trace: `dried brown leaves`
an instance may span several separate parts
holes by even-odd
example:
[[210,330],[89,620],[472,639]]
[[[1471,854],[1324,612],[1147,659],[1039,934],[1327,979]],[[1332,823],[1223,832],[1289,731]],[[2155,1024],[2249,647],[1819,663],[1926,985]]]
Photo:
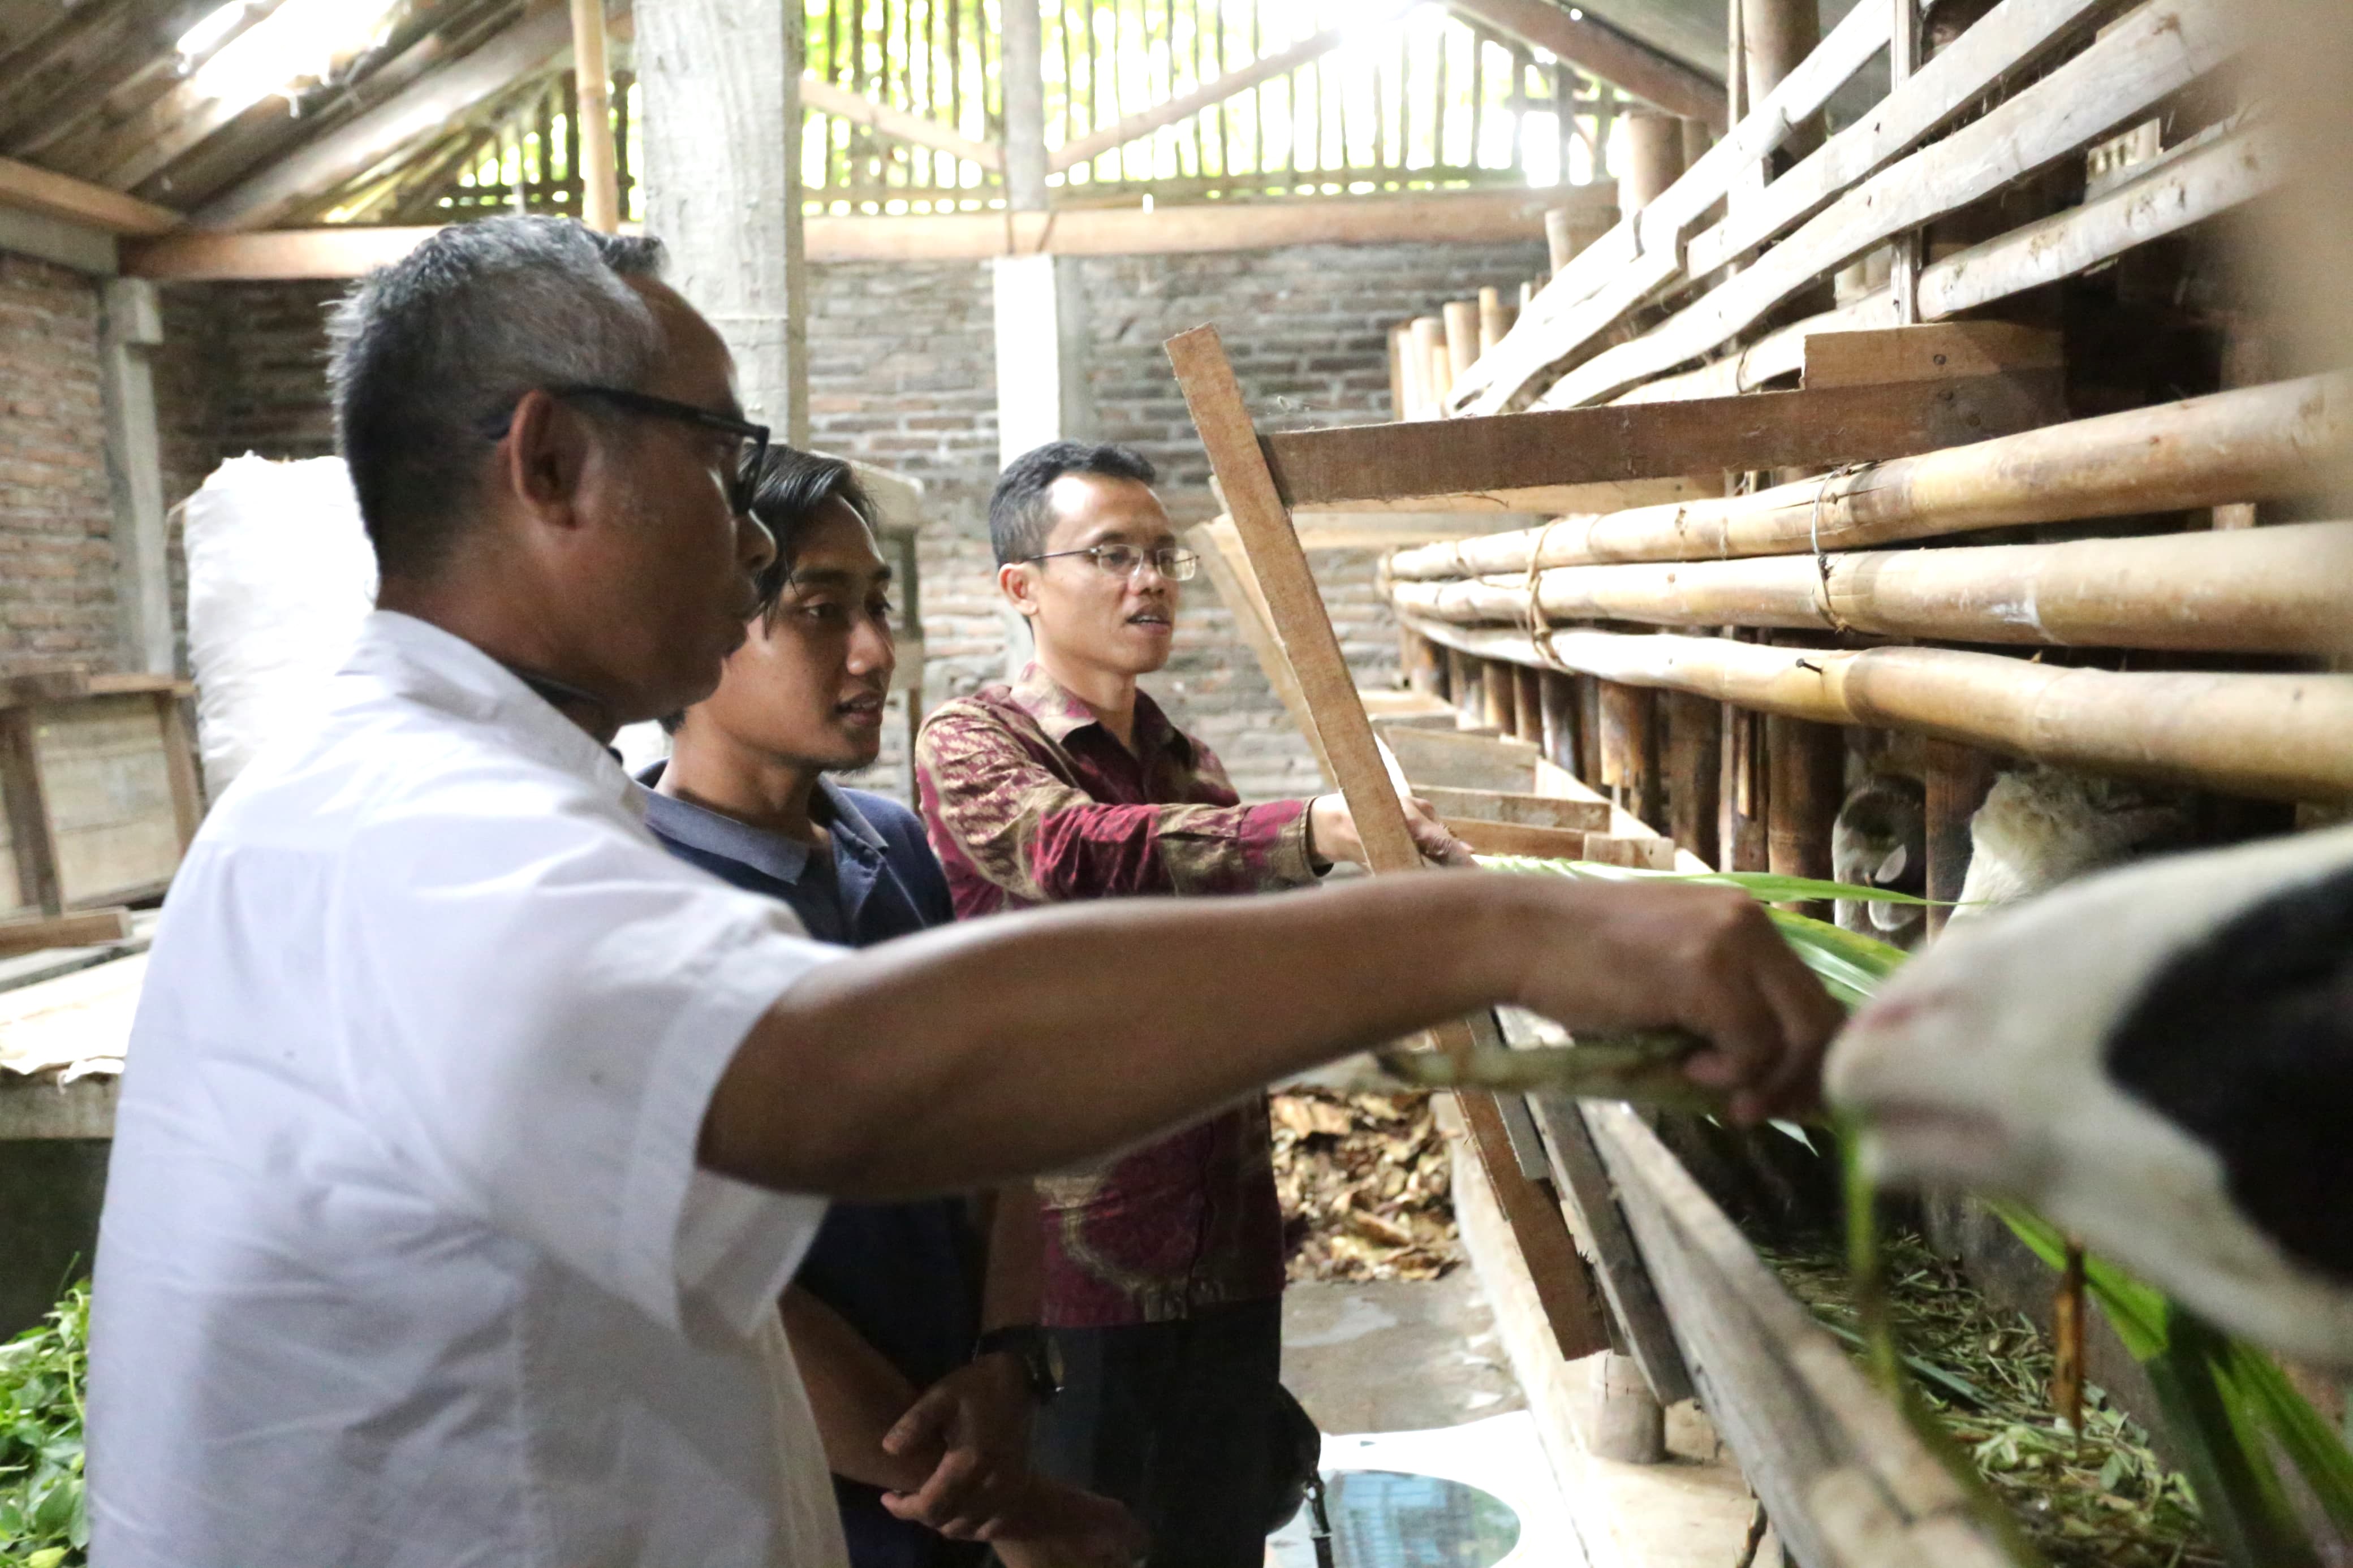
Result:
[[1274,1168],[1291,1248],[1289,1277],[1293,1279],[1372,1280],[1437,1279],[1462,1258],[1451,1204],[1449,1154],[1426,1091],[1340,1093],[1303,1088],[1271,1098]]

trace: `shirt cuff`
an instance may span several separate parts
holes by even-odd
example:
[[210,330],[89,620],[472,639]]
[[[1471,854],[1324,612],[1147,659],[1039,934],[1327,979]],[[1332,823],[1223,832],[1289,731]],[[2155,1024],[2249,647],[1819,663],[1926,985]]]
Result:
[[1318,878],[1309,849],[1309,801],[1298,800],[1270,804],[1251,809],[1252,827],[1271,835],[1266,857],[1268,884],[1276,889],[1313,884]]

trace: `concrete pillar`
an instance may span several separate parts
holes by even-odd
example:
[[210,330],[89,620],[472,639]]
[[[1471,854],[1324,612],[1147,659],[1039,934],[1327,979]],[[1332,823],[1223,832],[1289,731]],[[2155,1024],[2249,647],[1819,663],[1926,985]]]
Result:
[[768,424],[777,438],[803,447],[808,444],[807,320],[808,289],[798,175],[805,19],[800,5],[743,5],[733,0],[637,0],[635,58],[645,94],[641,142],[648,228],[670,248],[670,281],[709,318],[734,355],[740,395],[750,418]]
[[1038,446],[1055,439],[1092,440],[1097,426],[1088,379],[1088,331],[1085,298],[1077,258],[1034,255],[999,258],[993,262],[994,332],[1001,462],[1008,462]]
[[113,510],[118,614],[125,668],[146,673],[173,674],[176,664],[158,425],[150,352],[163,342],[159,299],[152,281],[115,278],[101,284],[100,377],[106,430],[105,445]]

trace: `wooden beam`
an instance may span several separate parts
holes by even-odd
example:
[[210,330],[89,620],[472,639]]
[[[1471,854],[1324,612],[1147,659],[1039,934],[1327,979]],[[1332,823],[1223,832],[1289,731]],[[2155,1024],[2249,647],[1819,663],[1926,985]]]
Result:
[[[972,140],[934,120],[882,103],[820,78],[811,71],[803,73],[801,90],[804,105],[898,139],[970,161],[985,169],[1001,174],[1005,168],[1005,150],[997,144]],[[812,219],[811,229],[820,220]]]
[[1583,830],[1557,828],[1449,816],[1444,819],[1450,831],[1476,854],[1520,856],[1572,860],[1589,858],[1588,845],[1593,836]]
[[52,1139],[100,1140],[111,1138],[121,1083],[119,1075],[91,1076],[61,1086],[52,1079],[0,1073],[0,1142]]
[[52,948],[96,945],[127,940],[132,934],[130,910],[118,906],[57,916],[42,916],[0,921],[0,958]]
[[559,6],[526,15],[470,53],[411,85],[385,102],[299,148],[204,205],[193,217],[197,227],[228,230],[260,230],[295,209],[306,199],[356,176],[424,136],[446,129],[451,120],[547,64],[571,43],[571,17]]
[[150,237],[165,234],[182,226],[182,214],[123,194],[12,159],[0,158],[0,205],[86,225],[117,236]]
[[[1003,255],[1148,255],[1223,251],[1316,244],[1372,244],[1425,240],[1437,232],[1463,243],[1535,238],[1546,206],[1558,192],[1483,192],[1472,194],[1133,209],[1075,209],[1051,212],[808,217],[805,223],[810,261],[980,259]],[[244,233],[185,232],[132,248],[124,266],[131,275],[166,281],[350,278],[403,257],[438,228],[432,226],[334,226]]]
[[1417,790],[1443,817],[1588,833],[1609,833],[1611,826],[1610,810],[1605,802],[1556,799],[1527,793],[1432,786]]
[[607,233],[617,232],[621,216],[617,190],[617,161],[612,128],[605,0],[571,0],[570,9],[578,121],[576,143],[582,166],[583,219],[587,226]]
[[1354,426],[1269,436],[1263,444],[1285,500],[1291,505],[1334,507],[1378,500],[1430,505],[1436,497],[1485,494],[1512,506],[1515,492],[1548,487],[1793,465],[1821,466],[1883,460],[1969,442],[2044,423],[2056,410],[2004,377],[1974,377],[1882,388],[1839,388],[1539,413],[1477,419]]
[[[1241,393],[1214,327],[1203,327],[1169,340],[1165,347],[1265,600],[1282,656],[1292,665],[1323,754],[1329,759],[1373,873],[1393,874],[1419,868],[1424,864],[1407,828],[1405,814],[1308,565],[1263,457]],[[1523,1173],[1493,1096],[1467,1091],[1456,1097],[1487,1175],[1535,1273],[1561,1354],[1570,1360],[1608,1344],[1606,1328],[1574,1255],[1558,1207]],[[1491,1011],[1430,1031],[1440,1046],[1459,1053],[1502,1041]]]
[[1546,49],[1567,62],[1674,115],[1698,120],[1721,132],[1728,121],[1723,84],[1680,60],[1598,20],[1541,0],[1447,0],[1448,8],[1457,15],[1531,47]]
[[[1629,510],[1403,551],[1387,563],[1392,578],[1409,580],[1525,574],[1529,569],[1643,561],[1694,561],[1853,549],[2007,525],[2191,510],[2235,501],[2319,493],[2343,474],[2353,447],[2353,375],[2328,374],[2241,389],[2049,426],[1875,466],[1862,472],[1806,479],[1748,495]],[[1465,421],[1447,428],[1468,433],[1489,422]],[[1647,406],[1706,406],[1699,401]],[[1768,394],[1725,403],[1762,401]]]
[[2012,657],[1940,648],[1884,647],[1854,651],[1777,647],[1719,637],[1563,630],[1552,632],[1541,651],[1525,633],[1456,627],[1400,613],[1400,619],[1424,635],[1480,658],[1571,668],[1613,680],[1700,695],[1763,712],[1830,723],[1901,730],[2094,772],[2151,778],[2266,799],[2326,802],[2353,798],[2353,752],[2342,739],[2353,731],[2353,675],[2113,671],[2047,665]]
[[1337,27],[1324,30],[1284,49],[1263,57],[1244,67],[1223,74],[1198,88],[1064,144],[1050,153],[1049,173],[1058,173],[1089,163],[1103,153],[1186,119],[1208,108],[1277,77],[1283,76],[1336,48],[1348,35],[1348,28]]
[[[1897,234],[1971,204],[2081,147],[2228,61],[2244,40],[2222,0],[2151,0],[2084,52],[1970,123],[1854,186],[1777,245],[1756,265],[1745,268],[1646,335],[1599,353],[1553,384],[1537,401],[1540,406],[1572,407],[1606,399],[1642,380],[1704,356],[1811,283]],[[1961,53],[1957,45],[1906,85],[1930,81],[1935,65]],[[1694,239],[1688,265],[1699,269],[1706,258]]]

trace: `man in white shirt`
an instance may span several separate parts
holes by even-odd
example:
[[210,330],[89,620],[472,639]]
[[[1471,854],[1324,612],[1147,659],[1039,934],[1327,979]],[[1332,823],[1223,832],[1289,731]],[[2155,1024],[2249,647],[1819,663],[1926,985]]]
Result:
[[656,273],[659,247],[551,220],[499,218],[450,229],[359,287],[337,314],[334,377],[341,439],[383,575],[379,602],[312,731],[264,751],[214,808],[170,896],[132,1037],[99,1255],[90,1414],[94,1562],[101,1568],[840,1563],[823,1458],[776,1328],[775,1300],[830,1194],[892,1198],[1043,1170],[1152,1134],[1281,1074],[1482,1005],[1514,1001],[1576,1025],[1683,1025],[1713,1042],[1690,1069],[1753,1117],[1806,1102],[1837,1010],[1740,894],[1450,874],[1258,900],[1114,903],[985,921],[847,955],[807,941],[776,903],[729,889],[657,847],[605,742],[618,724],[677,710],[712,690],[772,546],[741,506],[739,464],[765,437],[740,419],[724,346]]

